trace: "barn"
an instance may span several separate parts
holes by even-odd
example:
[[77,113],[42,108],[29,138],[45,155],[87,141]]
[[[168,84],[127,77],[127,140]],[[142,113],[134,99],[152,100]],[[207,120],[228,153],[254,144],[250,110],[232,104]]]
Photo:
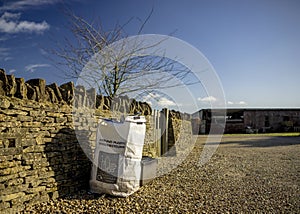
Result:
[[300,132],[300,108],[248,108],[242,109],[238,108],[236,109],[202,109],[199,111],[192,114],[192,125],[194,134],[208,134],[212,125],[216,126],[222,117],[223,121],[225,116],[226,122],[224,133],[254,133],[277,132]]

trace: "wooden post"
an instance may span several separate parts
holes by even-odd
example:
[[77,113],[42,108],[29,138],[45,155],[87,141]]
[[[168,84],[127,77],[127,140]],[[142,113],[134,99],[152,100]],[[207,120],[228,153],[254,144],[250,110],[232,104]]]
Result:
[[162,132],[161,139],[161,155],[164,155],[168,150],[168,122],[169,110],[165,108],[161,110],[160,120],[161,134]]
[[161,156],[161,137],[160,120],[160,114],[158,110],[153,110],[152,114],[153,120],[153,127],[154,125],[153,132],[153,138],[155,146],[156,154],[158,157]]

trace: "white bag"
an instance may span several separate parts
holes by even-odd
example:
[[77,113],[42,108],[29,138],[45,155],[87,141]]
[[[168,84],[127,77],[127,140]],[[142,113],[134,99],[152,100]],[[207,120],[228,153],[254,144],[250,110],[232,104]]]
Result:
[[107,120],[100,120],[97,131],[97,139],[91,178],[90,183],[90,188],[92,192],[99,193],[107,193],[112,195],[125,197],[133,193],[139,189],[141,174],[141,163],[146,127],[145,123],[146,121],[144,116],[128,116],[123,123]]

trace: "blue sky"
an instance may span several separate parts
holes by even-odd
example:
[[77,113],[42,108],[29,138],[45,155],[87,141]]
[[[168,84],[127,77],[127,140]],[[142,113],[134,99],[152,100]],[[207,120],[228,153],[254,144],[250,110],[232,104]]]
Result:
[[[202,52],[214,67],[222,83],[226,97],[228,107],[300,107],[300,1],[296,0],[197,0],[179,1],[166,0],[162,1],[154,0],[144,1],[136,0],[118,1],[76,0],[64,2],[60,0],[19,0],[17,1],[1,1],[0,6],[0,67],[4,68],[7,72],[26,79],[35,78],[45,78],[49,84],[53,82],[62,83],[68,81],[61,77],[60,73],[46,56],[43,50],[53,47],[53,40],[63,42],[63,38],[69,35],[66,29],[67,20],[61,11],[62,7],[67,5],[77,14],[89,20],[100,18],[105,28],[112,28],[117,21],[122,23],[133,17],[133,21],[125,28],[128,33],[135,35],[140,24],[138,18],[145,19],[153,6],[154,11],[143,32],[153,34],[170,34],[187,42]],[[194,91],[199,106],[206,106],[208,101],[214,102],[214,98],[199,92]],[[185,108],[189,113],[197,110]]]

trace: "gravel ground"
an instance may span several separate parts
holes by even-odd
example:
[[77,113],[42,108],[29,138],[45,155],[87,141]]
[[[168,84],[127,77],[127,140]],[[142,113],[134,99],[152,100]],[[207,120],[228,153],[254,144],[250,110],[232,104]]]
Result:
[[209,162],[201,167],[197,164],[205,142],[206,137],[199,137],[194,148],[186,160],[179,166],[167,174],[156,179],[144,186],[136,193],[126,198],[120,198],[103,195],[88,194],[87,190],[65,198],[43,203],[27,209],[26,213],[151,213],[263,213],[300,213],[300,137],[247,137],[225,136],[217,151]]

